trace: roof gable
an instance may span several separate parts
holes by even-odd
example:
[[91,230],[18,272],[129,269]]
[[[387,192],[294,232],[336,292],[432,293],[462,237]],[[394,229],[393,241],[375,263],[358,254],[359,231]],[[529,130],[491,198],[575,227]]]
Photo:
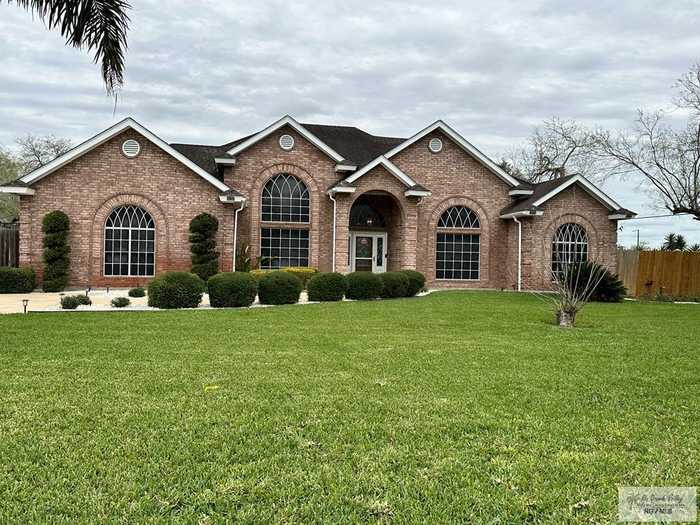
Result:
[[19,181],[25,184],[30,185],[38,181],[106,142],[117,135],[128,129],[132,129],[154,144],[198,175],[221,191],[228,191],[229,187],[158,137],[133,119],[128,117],[77,146],[43,166],[21,177]]

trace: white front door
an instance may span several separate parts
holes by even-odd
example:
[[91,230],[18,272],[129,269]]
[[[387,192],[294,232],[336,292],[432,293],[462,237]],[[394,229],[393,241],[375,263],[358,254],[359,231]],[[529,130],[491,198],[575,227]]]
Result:
[[382,273],[386,271],[387,249],[387,234],[374,232],[351,232],[351,271],[366,271],[376,273]]

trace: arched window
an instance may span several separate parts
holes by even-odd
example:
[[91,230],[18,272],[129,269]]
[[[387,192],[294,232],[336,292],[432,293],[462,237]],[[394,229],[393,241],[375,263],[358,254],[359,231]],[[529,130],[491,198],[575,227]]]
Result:
[[556,274],[561,274],[568,264],[588,261],[588,240],[586,231],[584,227],[575,223],[567,223],[560,226],[556,231],[552,241],[552,271]]
[[470,208],[463,206],[453,206],[445,211],[441,216],[438,223],[436,250],[436,278],[448,280],[478,280],[480,276],[480,232],[474,230],[480,230],[480,223],[478,215]]
[[286,222],[309,223],[309,193],[305,184],[295,176],[288,174],[278,174],[270,179],[265,185],[262,192],[262,220],[272,222]]
[[155,265],[154,253],[155,249],[155,226],[154,221],[150,214],[142,208],[131,205],[125,205],[116,208],[111,212],[105,223],[104,241],[104,276],[153,276]]

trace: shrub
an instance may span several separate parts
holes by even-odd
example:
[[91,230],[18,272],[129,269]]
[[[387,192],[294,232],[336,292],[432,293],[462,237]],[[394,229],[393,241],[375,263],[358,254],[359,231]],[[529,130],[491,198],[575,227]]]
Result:
[[258,284],[256,279],[248,273],[244,272],[225,272],[211,277],[207,283],[208,287],[210,304],[214,307],[245,307],[250,306],[254,302],[257,292]]
[[72,295],[66,296],[61,297],[60,302],[61,308],[67,310],[72,310],[76,309],[81,303],[78,295]]
[[355,272],[347,275],[347,283],[348,287],[346,297],[350,299],[360,300],[367,299],[374,299],[381,296],[383,288],[382,278],[377,274],[366,272]]
[[117,308],[122,308],[126,307],[130,305],[130,300],[126,297],[117,297],[113,299],[112,298],[111,305],[112,307]]
[[305,289],[308,282],[312,277],[318,273],[317,269],[309,267],[285,267],[278,270],[266,269],[255,269],[248,272],[255,277],[258,281],[265,275],[272,272],[281,271],[295,275],[302,283],[302,289]]
[[417,271],[413,270],[403,270],[402,272],[408,279],[408,285],[406,293],[406,297],[413,297],[423,289],[425,285],[425,276],[421,273]]
[[219,254],[216,250],[216,235],[218,231],[219,224],[217,219],[208,213],[203,213],[193,218],[189,225],[190,237],[189,235],[192,266],[192,272],[205,281],[218,272],[219,266]]
[[569,278],[576,281],[570,285],[572,289],[576,287],[583,288],[591,278],[591,274],[599,277],[603,273],[602,278],[591,295],[589,300],[601,302],[620,302],[628,292],[617,275],[602,267],[598,264],[593,262],[583,262],[577,271],[573,270],[568,273]]
[[300,294],[302,290],[302,284],[299,278],[293,274],[283,271],[274,271],[265,274],[260,279],[258,285],[258,294],[261,303],[273,305],[284,304],[292,304],[298,302]]
[[68,282],[68,276],[70,247],[68,243],[68,238],[70,223],[68,216],[63,211],[53,211],[44,216],[42,224],[42,230],[44,234],[43,242],[44,252],[43,256],[44,262],[44,275],[42,287],[45,292],[54,292],[63,290]]
[[408,277],[403,272],[385,272],[380,275],[383,284],[381,297],[386,298],[393,298],[406,297],[408,291],[409,283]]
[[92,302],[89,296],[83,294],[79,294],[74,296],[80,305],[83,305],[88,306],[92,305]]
[[27,293],[32,291],[35,286],[35,273],[33,269],[28,267],[17,268],[9,267],[0,267],[0,293]]
[[146,293],[145,289],[142,287],[137,287],[130,289],[128,292],[128,296],[134,298],[138,298],[143,297],[147,294]]
[[327,273],[318,273],[309,280],[307,285],[309,300],[314,301],[338,301],[342,300],[347,290],[347,281],[344,275],[338,273],[331,272]]
[[148,286],[148,305],[154,307],[165,309],[184,308],[196,308],[201,301],[205,288],[205,283],[200,277],[192,273],[184,272],[169,272],[152,280]]

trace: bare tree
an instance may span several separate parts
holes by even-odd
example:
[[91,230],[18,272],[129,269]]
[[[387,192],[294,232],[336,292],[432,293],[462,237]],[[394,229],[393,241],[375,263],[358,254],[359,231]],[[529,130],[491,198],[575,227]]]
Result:
[[[10,182],[16,179],[19,174],[19,164],[11,153],[0,147],[0,184]],[[6,222],[10,222],[18,217],[19,212],[18,205],[18,199],[16,195],[0,194],[0,220]]]
[[608,174],[640,174],[660,199],[662,205],[673,214],[690,214],[700,221],[700,63],[696,65],[675,83],[678,91],[674,101],[676,109],[688,112],[687,122],[684,128],[676,129],[665,123],[666,112],[660,110],[650,113],[639,110],[634,129],[630,133],[601,131],[596,133],[597,150],[600,157],[609,163]]
[[563,120],[557,117],[552,117],[537,127],[525,145],[514,150],[503,159],[500,165],[511,174],[536,183],[572,174],[580,174],[590,178],[598,178],[598,157],[592,153],[596,144],[594,133],[578,122],[571,120]]
[[31,135],[27,135],[16,140],[19,150],[15,159],[19,166],[21,175],[28,173],[41,167],[73,148],[70,139],[58,138],[52,135],[41,137]]

